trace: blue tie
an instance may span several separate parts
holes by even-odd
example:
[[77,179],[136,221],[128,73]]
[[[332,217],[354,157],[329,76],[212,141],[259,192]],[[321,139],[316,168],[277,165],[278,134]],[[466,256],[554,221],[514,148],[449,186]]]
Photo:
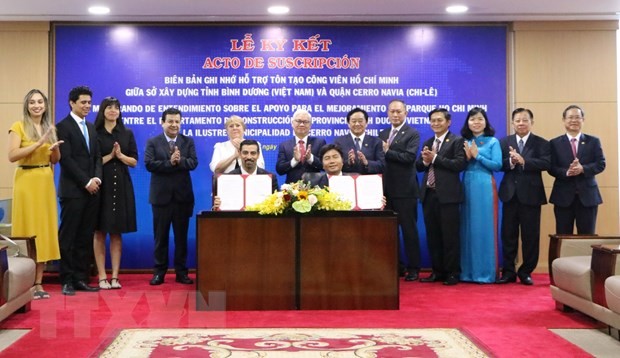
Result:
[[524,152],[523,151],[524,146],[524,142],[523,139],[520,139],[518,143],[519,154],[520,153]]
[[90,151],[89,140],[88,129],[87,131],[86,121],[84,120],[80,122],[80,126],[82,127],[82,133],[86,142],[87,147],[88,151]]

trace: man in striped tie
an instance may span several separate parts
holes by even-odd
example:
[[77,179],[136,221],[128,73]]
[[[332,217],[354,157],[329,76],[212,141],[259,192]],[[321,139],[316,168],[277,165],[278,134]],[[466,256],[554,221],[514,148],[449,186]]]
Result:
[[420,155],[416,162],[416,167],[419,172],[425,172],[421,185],[421,197],[427,236],[427,242],[432,264],[432,272],[430,276],[421,279],[421,282],[438,282],[443,281],[444,285],[455,285],[459,282],[460,264],[459,207],[464,195],[460,177],[460,173],[467,165],[463,148],[463,139],[449,131],[451,120],[451,115],[446,109],[437,108],[429,113],[430,126],[435,135],[427,140],[424,144]]

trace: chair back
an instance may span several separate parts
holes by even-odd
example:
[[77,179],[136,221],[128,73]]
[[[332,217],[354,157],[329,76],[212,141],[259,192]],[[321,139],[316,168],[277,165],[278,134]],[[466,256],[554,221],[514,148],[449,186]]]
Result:
[[302,178],[303,182],[310,182],[311,186],[315,186],[318,185],[320,179],[323,174],[322,172],[306,172],[302,174]]
[[11,211],[12,205],[12,199],[0,199],[0,234],[7,236],[11,236],[12,209]]

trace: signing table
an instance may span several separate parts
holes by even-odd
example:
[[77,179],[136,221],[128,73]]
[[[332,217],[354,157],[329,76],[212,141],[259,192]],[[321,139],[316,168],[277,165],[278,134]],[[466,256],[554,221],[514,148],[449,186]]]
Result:
[[398,232],[396,216],[392,211],[368,211],[322,212],[303,215],[281,216],[261,216],[254,212],[201,212],[197,217],[197,310],[276,310],[399,309],[398,274]]

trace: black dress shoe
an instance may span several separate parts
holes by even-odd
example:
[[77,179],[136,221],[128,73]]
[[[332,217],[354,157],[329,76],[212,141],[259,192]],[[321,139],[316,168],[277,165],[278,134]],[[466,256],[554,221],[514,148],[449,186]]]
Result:
[[507,274],[505,274],[501,276],[501,278],[496,281],[496,283],[501,284],[512,283],[516,282],[516,277],[513,273],[513,275]]
[[160,274],[154,274],[152,279],[150,280],[149,284],[152,285],[160,285],[164,283],[164,275]]
[[90,286],[84,281],[78,281],[73,284],[74,289],[77,291],[96,292],[100,291],[99,287],[94,287]]
[[405,277],[405,281],[417,281],[419,277],[419,275],[418,271],[412,270],[410,272],[409,271]]
[[195,282],[190,278],[187,276],[189,275],[177,275],[175,281],[179,283],[186,284],[192,284]]
[[62,287],[62,294],[65,295],[70,296],[74,296],[75,294],[75,290],[72,284],[63,284]]
[[443,281],[443,279],[441,276],[434,273],[431,273],[430,276],[423,278],[420,279],[420,282],[429,283]]
[[407,271],[405,267],[403,266],[399,266],[398,272],[398,276],[400,277],[404,277],[407,273]]
[[533,281],[530,275],[522,275],[524,276],[519,276],[520,282],[525,285],[533,285]]
[[459,279],[458,276],[452,275],[450,275],[443,283],[444,285],[451,286],[455,285],[459,283]]

